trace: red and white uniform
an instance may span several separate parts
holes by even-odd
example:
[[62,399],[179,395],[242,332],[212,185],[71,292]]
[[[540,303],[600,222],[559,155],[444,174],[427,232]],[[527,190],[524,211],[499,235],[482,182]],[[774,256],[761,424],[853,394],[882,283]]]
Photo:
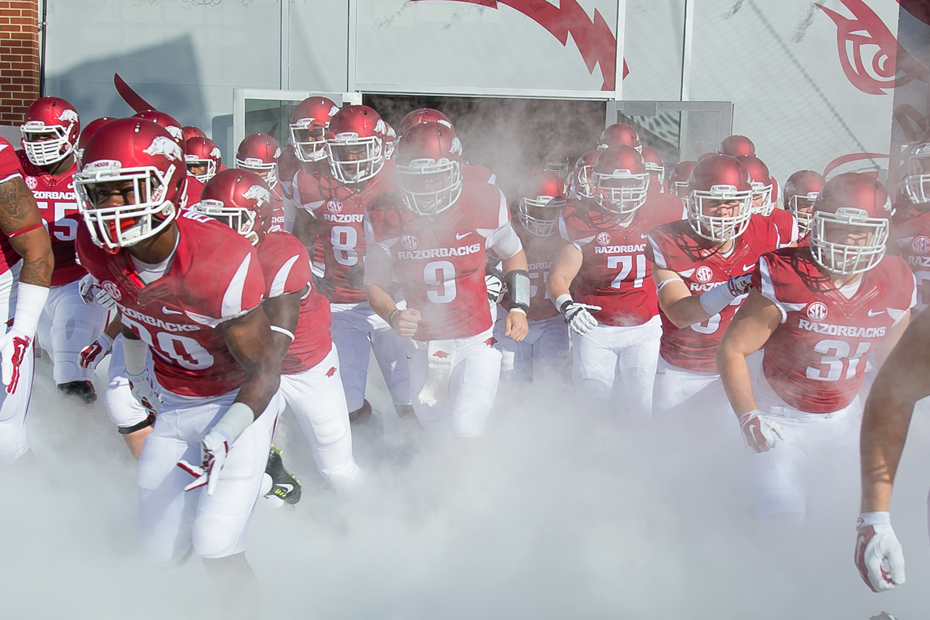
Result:
[[279,183],[276,186],[270,189],[272,200],[272,220],[271,231],[285,231],[285,227],[286,221],[283,194]]
[[530,284],[530,307],[527,313],[529,332],[524,341],[518,342],[504,336],[506,314],[509,307],[509,293],[504,294],[495,327],[495,336],[500,343],[502,351],[502,378],[522,382],[538,381],[542,383],[562,380],[567,376],[570,366],[568,327],[547,292],[546,283],[556,253],[561,243],[561,237],[557,234],[542,236],[529,233],[518,220],[513,220],[512,225],[520,239],[527,259]]
[[756,519],[802,522],[806,511],[808,460],[815,457],[828,470],[823,477],[833,486],[842,474],[856,468],[861,410],[860,394],[868,356],[877,349],[892,326],[898,323],[915,303],[915,281],[903,259],[886,255],[877,266],[864,273],[857,286],[843,294],[817,266],[807,248],[788,248],[763,255],[751,283],[781,311],[781,323],[763,347],[762,371],[754,377],[753,390],[759,410],[780,426],[785,437],[769,452],[750,455],[748,468]]
[[[31,342],[20,368],[21,377],[18,387],[14,394],[7,394],[6,389],[0,389],[0,463],[11,464],[29,451],[26,420],[29,402],[32,390],[34,370],[34,346]],[[5,233],[0,230],[0,322],[6,327],[14,316],[18,278],[21,267],[21,257],[12,247]],[[24,177],[20,162],[12,145],[4,139],[0,138],[0,185]]]
[[467,182],[484,182],[492,185],[496,185],[496,174],[489,168],[485,166],[469,164],[463,164],[462,168],[463,180]]
[[295,336],[281,365],[281,394],[285,403],[290,407],[310,446],[311,452],[322,477],[336,489],[344,489],[359,479],[360,471],[353,457],[348,411],[342,386],[337,355],[333,347],[329,329],[331,318],[329,302],[312,287],[309,258],[306,250],[299,240],[286,232],[273,232],[265,235],[256,249],[266,285],[266,298],[271,299],[282,295],[297,294],[309,287],[301,301],[299,318]]
[[771,213],[767,218],[773,222],[778,232],[778,248],[787,247],[793,244],[797,244],[799,240],[800,234],[797,221],[790,212],[777,206],[775,206]]
[[652,264],[647,260],[648,232],[657,226],[681,219],[681,199],[668,194],[652,193],[625,226],[618,222],[618,217],[600,208],[591,200],[574,200],[563,208],[560,220],[561,237],[582,252],[582,266],[572,283],[573,299],[578,302],[601,307],[601,311],[592,313],[599,325],[584,336],[572,332],[573,378],[576,389],[586,396],[605,402],[610,399],[618,371],[622,379],[625,396],[622,400],[627,407],[635,408],[638,415],[651,415],[652,397],[661,330],[655,284],[652,278]]
[[915,209],[909,209],[900,217],[896,217],[892,223],[889,247],[906,261],[914,275],[916,281],[917,293],[915,312],[923,311],[930,303],[930,211],[919,211]]
[[402,341],[383,319],[373,312],[367,301],[363,280],[366,254],[364,220],[366,208],[375,197],[395,188],[393,162],[387,161],[379,173],[360,189],[336,181],[329,173],[317,174],[299,170],[295,178],[294,196],[298,205],[313,214],[320,223],[318,238],[323,248],[325,271],[321,285],[332,303],[333,320],[331,332],[339,356],[347,403],[351,412],[361,408],[364,402],[370,352],[374,354],[396,405],[409,405],[409,375]]
[[[144,265],[133,260],[125,250],[113,255],[94,245],[85,226],[78,230],[77,247],[81,262],[120,306],[123,324],[151,347],[162,403],[153,431],[146,440],[138,466],[137,483],[140,489],[140,517],[143,545],[157,562],[169,565],[180,560],[192,545],[202,557],[219,558],[243,552],[249,518],[259,495],[279,401],[277,395],[262,414],[233,442],[214,495],[182,491],[192,478],[175,465],[179,459],[200,463],[202,438],[231,405],[246,375],[227,347],[220,325],[259,306],[264,296],[265,284],[256,253],[248,241],[227,227],[206,216],[188,211],[177,217],[178,245],[164,265]],[[220,252],[224,260],[215,260]]]
[[[509,207],[503,193],[494,186],[483,182],[465,182],[457,203],[434,217],[419,217],[404,207],[398,194],[387,194],[369,204],[366,234],[372,249],[366,271],[366,281],[385,287],[390,285],[392,267],[399,281],[408,307],[420,311],[421,317],[417,332],[409,342],[410,386],[414,410],[423,427],[434,436],[470,437],[481,434],[494,399],[499,378],[501,355],[492,332],[492,317],[484,278],[488,250],[504,261],[523,249],[510,223]],[[431,405],[425,391],[437,394],[437,402]]]
[[202,193],[204,187],[204,183],[198,179],[192,174],[188,173],[187,178],[187,205],[193,205],[200,202]]
[[[778,248],[779,233],[773,219],[753,214],[745,232],[737,238],[730,253],[725,257],[715,250],[711,243],[695,234],[688,220],[662,225],[650,232],[647,256],[657,267],[676,272],[694,296],[728,283],[729,278],[752,273],[761,255]],[[659,368],[655,383],[654,408],[655,413],[665,413],[687,404],[692,397],[700,392],[707,395],[703,400],[727,415],[733,415],[726,399],[716,365],[716,351],[723,334],[745,296],[739,296],[723,310],[706,321],[678,329],[659,309],[662,325]]]
[[76,163],[60,175],[54,176],[31,163],[24,151],[17,151],[26,184],[31,190],[50,237],[55,263],[48,300],[40,318],[37,334],[38,345],[50,354],[53,364],[53,377],[56,384],[92,379],[94,371],[81,368],[77,361],[82,348],[99,337],[105,326],[107,312],[96,303],[85,304],[79,295],[78,282],[87,272],[76,260],[75,241],[77,230],[82,225],[71,178],[77,171]]

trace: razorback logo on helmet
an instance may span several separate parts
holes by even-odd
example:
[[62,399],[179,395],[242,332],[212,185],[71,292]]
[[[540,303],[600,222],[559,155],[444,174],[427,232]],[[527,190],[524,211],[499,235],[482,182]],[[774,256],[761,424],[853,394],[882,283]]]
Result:
[[337,200],[329,200],[326,205],[327,211],[331,213],[337,214],[341,212],[343,207],[341,202]]
[[278,159],[281,157],[282,153],[280,147],[278,147],[275,152],[273,157],[277,160]]
[[151,144],[143,152],[151,156],[159,155],[163,155],[171,161],[180,160],[183,158],[183,152],[178,144],[162,136],[156,136]]
[[810,304],[808,307],[806,312],[808,317],[813,321],[817,322],[822,321],[826,318],[828,312],[827,307],[824,303],[819,301]]
[[334,105],[331,109],[329,113],[330,118],[331,117],[338,113],[339,111],[340,110],[338,106]]
[[173,125],[169,125],[164,128],[177,140],[183,141],[184,137],[183,130],[179,127]]
[[405,234],[401,239],[401,245],[407,250],[415,250],[418,245],[418,240],[416,236],[409,234]]
[[452,139],[450,149],[450,153],[456,155],[462,155],[463,151],[461,143],[457,136]]
[[602,232],[597,235],[596,240],[599,245],[605,246],[611,244],[611,237],[609,233],[605,232]]
[[71,109],[63,109],[58,119],[62,121],[73,122],[79,122],[79,118],[77,112]]
[[698,267],[695,273],[695,277],[698,281],[702,283],[706,283],[713,279],[713,272],[711,268],[705,265]]
[[211,151],[210,153],[210,157],[213,158],[220,159],[222,155],[221,152],[218,147],[214,147]]
[[920,254],[925,254],[930,252],[930,238],[921,235],[914,238],[912,242],[912,247],[915,253]]
[[101,283],[101,286],[106,293],[115,301],[121,301],[121,294],[117,286],[112,281],[106,280]]
[[382,119],[379,119],[376,124],[374,130],[376,133],[383,134],[387,134],[387,127],[385,123]]
[[27,176],[25,180],[27,186],[30,190],[34,190],[38,187],[38,182],[36,178],[32,176]]
[[243,194],[243,198],[248,199],[255,199],[257,203],[256,207],[260,207],[264,204],[271,202],[271,197],[269,191],[258,185],[253,185]]

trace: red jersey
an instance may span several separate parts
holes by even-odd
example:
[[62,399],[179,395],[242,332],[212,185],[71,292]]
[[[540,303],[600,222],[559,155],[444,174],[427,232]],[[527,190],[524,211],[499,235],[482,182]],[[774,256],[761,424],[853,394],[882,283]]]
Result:
[[572,285],[574,299],[579,302],[599,306],[603,309],[592,314],[599,321],[609,325],[632,326],[644,324],[658,313],[658,304],[651,266],[646,255],[648,232],[657,226],[679,220],[681,213],[681,201],[672,195],[652,193],[626,226],[621,225],[614,215],[602,209],[592,200],[574,200],[563,207],[560,219],[561,237],[574,245],[583,255],[582,266]]
[[464,164],[462,167],[462,177],[465,182],[473,181],[486,183],[496,185],[496,175],[491,169],[480,165]]
[[799,241],[799,230],[797,222],[793,215],[788,211],[780,208],[776,206],[767,218],[773,221],[778,232],[778,248],[787,247]]
[[902,216],[894,219],[891,228],[891,240],[888,245],[890,250],[898,254],[906,261],[914,275],[917,288],[916,311],[923,311],[930,303],[930,211],[909,210]]
[[[548,319],[560,313],[548,295],[546,284],[554,258],[561,243],[561,238],[557,233],[544,237],[530,233],[518,220],[511,223],[521,240],[528,264],[528,270],[530,281],[530,307],[526,317],[531,321],[539,321]],[[502,304],[505,308],[509,308],[510,298],[508,291],[503,297]]]
[[241,386],[245,379],[245,372],[228,349],[220,326],[222,322],[241,316],[260,305],[264,296],[265,284],[256,252],[249,242],[227,226],[205,215],[186,210],[177,217],[179,241],[165,274],[148,284],[143,283],[129,254],[125,250],[113,255],[94,244],[85,225],[78,230],[77,249],[82,263],[116,302],[122,314],[122,323],[148,344],[153,353],[155,373],[161,386],[169,391],[186,396],[210,397],[224,394]]
[[409,308],[420,310],[421,318],[415,338],[422,341],[471,337],[491,328],[492,323],[485,279],[488,237],[510,223],[510,212],[505,198],[497,187],[483,182],[464,183],[461,195],[452,207],[434,217],[420,217],[406,208],[397,192],[385,194],[370,203],[368,214],[369,238],[378,243],[391,255],[395,271]]
[[76,262],[75,244],[76,234],[82,220],[77,210],[77,200],[73,186],[73,176],[78,170],[75,162],[66,171],[56,176],[51,175],[44,170],[32,164],[25,152],[21,150],[17,152],[26,184],[32,192],[40,213],[48,231],[55,261],[51,282],[51,287],[67,284],[84,277],[86,270]]
[[281,365],[282,374],[296,374],[312,368],[322,361],[333,347],[330,333],[331,313],[328,301],[313,289],[311,282],[312,275],[307,251],[297,238],[288,233],[281,231],[266,234],[256,250],[266,286],[265,297],[269,299],[280,296],[297,293],[309,286],[308,292],[301,300],[299,317],[293,340]]
[[396,187],[393,161],[387,161],[379,173],[360,188],[353,185],[339,183],[329,174],[309,174],[302,170],[297,173],[295,192],[296,204],[313,213],[320,223],[318,237],[322,243],[325,269],[324,280],[333,303],[358,303],[368,301],[363,282],[365,250],[364,219],[366,208],[374,198]]
[[187,176],[187,205],[191,206],[200,202],[203,190],[205,184],[198,179],[193,175],[189,173]]
[[762,255],[759,268],[753,275],[752,285],[781,310],[781,324],[764,345],[763,372],[769,384],[779,397],[792,407],[810,413],[829,413],[848,406],[861,389],[868,354],[877,349],[888,329],[898,322],[915,301],[914,279],[905,262],[898,257],[887,256],[875,267],[863,274],[858,290],[848,299],[837,290],[833,282],[812,259],[809,248],[787,248]]
[[[0,137],[0,184],[18,177],[23,178],[24,174],[14,148],[8,141]],[[13,248],[4,232],[0,230],[0,273],[5,273],[14,265],[21,260],[20,256]]]
[[[715,250],[711,242],[697,235],[692,229],[689,221],[680,221],[660,226],[650,232],[646,257],[658,267],[676,272],[694,296],[727,283],[730,277],[736,277],[752,273],[761,254],[777,249],[779,239],[778,231],[772,219],[753,214],[745,232],[737,238],[729,255],[723,256]],[[666,361],[677,367],[695,371],[717,373],[716,350],[725,330],[745,296],[739,296],[720,312],[706,321],[681,328],[676,327],[659,308],[659,313],[662,318],[662,334],[659,352]]]
[[276,186],[271,188],[272,204],[272,222],[270,231],[284,231],[285,217],[283,198],[280,187],[280,184],[276,184]]

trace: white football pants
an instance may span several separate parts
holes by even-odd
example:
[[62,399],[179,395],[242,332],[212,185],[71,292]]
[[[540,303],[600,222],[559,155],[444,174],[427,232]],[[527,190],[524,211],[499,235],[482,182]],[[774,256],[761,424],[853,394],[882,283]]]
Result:
[[204,558],[217,559],[243,552],[250,518],[260,493],[277,413],[281,409],[280,394],[276,394],[266,410],[233,442],[213,496],[207,495],[205,486],[186,493],[183,488],[194,479],[176,465],[181,458],[195,465],[201,464],[201,441],[233,402],[238,390],[216,397],[186,397],[161,389],[162,406],[152,432],[145,441],[137,470],[140,504],[140,534],[144,550],[159,565],[172,565],[181,560],[191,547]]
[[48,353],[53,363],[53,379],[57,385],[74,381],[93,380],[93,370],[81,368],[78,362],[81,350],[100,336],[106,326],[107,311],[96,302],[88,304],[84,302],[79,292],[79,280],[68,284],[51,287],[47,301],[38,323],[37,337],[38,345]]
[[495,398],[500,375],[501,355],[492,335],[492,329],[478,335],[462,339],[450,340],[453,359],[447,394],[433,406],[421,403],[418,396],[427,381],[429,370],[429,343],[410,339],[407,347],[409,359],[411,396],[413,408],[421,424],[432,437],[439,438],[455,437],[460,438],[481,436]]
[[[653,408],[653,385],[655,380],[661,330],[660,318],[655,316],[641,326],[614,326],[601,323],[584,336],[571,332],[572,356],[573,360],[572,377],[577,393],[584,398],[594,401],[601,406],[612,401],[612,396],[637,418],[649,418]],[[619,395],[614,394],[615,381],[618,374],[622,381]]]
[[[122,343],[123,339],[122,335],[118,334],[113,342],[108,369],[108,382],[103,394],[103,398],[110,420],[119,428],[130,428],[146,420],[148,416],[148,412],[135,398],[132,394],[125,368],[124,355]],[[157,394],[161,392],[154,373],[151,349],[147,353],[147,370]]]
[[331,304],[332,316],[332,339],[337,351],[347,407],[350,412],[362,408],[365,395],[370,354],[369,350],[373,351],[395,405],[410,405],[409,375],[404,340],[379,316],[373,311],[367,302],[353,304]]
[[501,370],[502,379],[519,383],[561,381],[568,375],[571,367],[568,327],[560,314],[548,319],[528,322],[529,332],[526,338],[519,343],[504,335],[506,314],[502,311],[505,317],[495,322],[495,335],[501,346],[502,357]]
[[[34,340],[29,347],[20,368],[20,378],[16,391],[9,395],[4,387],[0,384],[0,463],[11,464],[28,452],[27,416],[33,385],[35,362]],[[0,329],[6,330],[8,323],[15,311],[17,283],[22,261],[19,261],[15,266],[0,275]]]
[[732,434],[738,427],[735,415],[729,403],[719,374],[688,370],[671,364],[659,355],[653,395],[653,414],[657,421],[667,420],[674,424],[686,421],[694,422],[705,428],[710,427]]
[[281,375],[280,394],[293,413],[310,447],[313,458],[322,477],[337,490],[344,490],[361,478],[361,471],[355,461],[352,451],[352,440],[347,407],[339,370],[339,360],[336,352],[333,348],[326,357],[313,368],[297,374]]

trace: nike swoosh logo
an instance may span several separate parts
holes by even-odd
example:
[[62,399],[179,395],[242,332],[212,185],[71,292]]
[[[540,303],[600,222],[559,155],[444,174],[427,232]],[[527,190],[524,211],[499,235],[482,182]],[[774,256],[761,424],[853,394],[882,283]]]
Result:
[[460,234],[456,234],[456,240],[460,240],[466,237],[471,234],[473,233],[469,232],[468,233]]
[[169,309],[165,306],[163,306],[162,310],[164,314],[178,315],[182,315],[184,313],[183,312],[171,310]]
[[291,493],[294,489],[293,485],[292,485],[285,483],[280,483],[276,485],[281,489],[285,491],[285,493]]
[[751,271],[755,268],[755,264],[750,264],[752,265],[743,265],[743,270],[746,271]]
[[641,236],[642,239],[647,239],[649,235],[647,234],[649,233],[642,233]]
[[0,151],[4,150],[9,145],[5,144],[1,144],[3,145],[0,145]]
[[868,310],[868,316],[871,317],[878,316],[885,313],[885,311],[880,311],[876,312],[872,310]]

